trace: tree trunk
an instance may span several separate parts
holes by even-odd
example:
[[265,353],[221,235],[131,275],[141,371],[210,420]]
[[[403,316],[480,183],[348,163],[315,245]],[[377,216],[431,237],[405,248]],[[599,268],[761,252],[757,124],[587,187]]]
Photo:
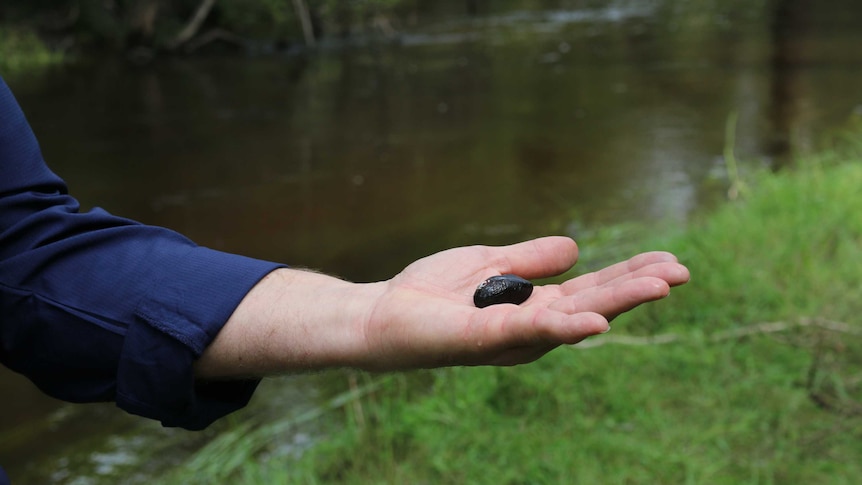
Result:
[[775,6],[771,28],[773,51],[772,57],[771,104],[769,113],[774,131],[772,143],[768,150],[778,166],[788,163],[793,149],[794,129],[799,125],[799,117],[802,115],[800,101],[804,86],[799,75],[798,64],[804,60],[804,49],[801,40],[809,29],[807,18],[812,7],[808,0],[779,0]]
[[152,39],[155,28],[155,24],[160,6],[159,0],[139,0],[133,4],[128,21],[131,32],[142,39],[148,40]]
[[316,43],[311,17],[308,7],[305,0],[293,0],[294,9],[300,21],[306,45],[309,47],[314,47]]

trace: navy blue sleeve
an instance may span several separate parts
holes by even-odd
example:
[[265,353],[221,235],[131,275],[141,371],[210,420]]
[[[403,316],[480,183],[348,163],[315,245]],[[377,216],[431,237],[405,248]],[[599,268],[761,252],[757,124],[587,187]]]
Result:
[[49,395],[72,402],[114,401],[128,412],[159,420],[165,425],[199,429],[248,403],[258,381],[196,382],[191,365],[213,339],[250,288],[279,265],[201,247],[173,231],[116,217],[100,209],[82,212],[62,180],[47,168],[35,137],[11,92],[0,78],[0,363],[26,376]]

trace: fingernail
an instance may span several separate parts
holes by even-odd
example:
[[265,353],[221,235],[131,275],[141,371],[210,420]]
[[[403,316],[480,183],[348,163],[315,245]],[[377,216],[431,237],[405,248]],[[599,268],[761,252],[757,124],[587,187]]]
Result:
[[605,330],[600,333],[603,334],[608,333],[611,329],[611,328],[609,325]]

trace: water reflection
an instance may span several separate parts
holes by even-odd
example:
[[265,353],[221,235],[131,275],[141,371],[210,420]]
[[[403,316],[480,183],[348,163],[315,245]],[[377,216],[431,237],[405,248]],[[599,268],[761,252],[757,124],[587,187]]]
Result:
[[[175,59],[140,68],[113,62],[68,69],[34,81],[10,80],[37,132],[50,165],[64,177],[85,206],[100,205],[125,216],[178,229],[206,246],[317,268],[356,280],[384,279],[415,258],[452,245],[506,243],[531,236],[629,221],[686,222],[723,195],[724,124],[730,112],[739,112],[736,157],[778,164],[814,144],[815,134],[840,124],[862,101],[858,89],[862,67],[858,31],[845,19],[862,7],[850,1],[814,11],[808,0],[784,0],[769,9],[697,10],[683,2],[574,11],[528,12],[452,20],[403,37],[393,44],[325,49],[313,56],[258,59]],[[96,420],[117,436],[139,425],[107,407],[75,407],[84,411],[32,435],[18,454],[0,444],[0,463],[38,463],[40,442],[74,442]],[[128,467],[130,441],[96,448],[92,466]],[[26,399],[28,409],[53,409],[55,404],[33,395],[26,383],[1,375],[2,392]],[[34,418],[4,402],[4,414]],[[12,421],[0,423],[6,443]]]

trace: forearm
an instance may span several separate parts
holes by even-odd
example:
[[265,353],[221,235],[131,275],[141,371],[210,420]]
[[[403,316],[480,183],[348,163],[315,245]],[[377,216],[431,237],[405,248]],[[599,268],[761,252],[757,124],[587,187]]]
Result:
[[196,377],[203,379],[218,379],[242,377],[257,377],[337,367],[357,366],[366,354],[365,324],[378,296],[382,292],[384,283],[361,284],[351,283],[326,275],[304,270],[283,268],[273,271],[257,284],[241,302],[215,339],[195,363]]
[[198,379],[249,377],[340,367],[349,367],[379,371],[459,365],[511,365],[533,361],[559,345],[576,343],[587,337],[608,331],[608,320],[641,304],[667,296],[671,287],[688,281],[688,270],[667,253],[646,253],[595,273],[580,276],[562,284],[537,286],[529,299],[521,305],[505,304],[476,309],[471,299],[476,286],[492,274],[512,273],[538,279],[561,273],[573,265],[577,254],[575,243],[567,238],[552,237],[499,248],[477,246],[447,250],[414,262],[389,281],[365,284],[350,283],[329,276],[295,269],[277,269],[258,283],[245,297],[194,366]]

